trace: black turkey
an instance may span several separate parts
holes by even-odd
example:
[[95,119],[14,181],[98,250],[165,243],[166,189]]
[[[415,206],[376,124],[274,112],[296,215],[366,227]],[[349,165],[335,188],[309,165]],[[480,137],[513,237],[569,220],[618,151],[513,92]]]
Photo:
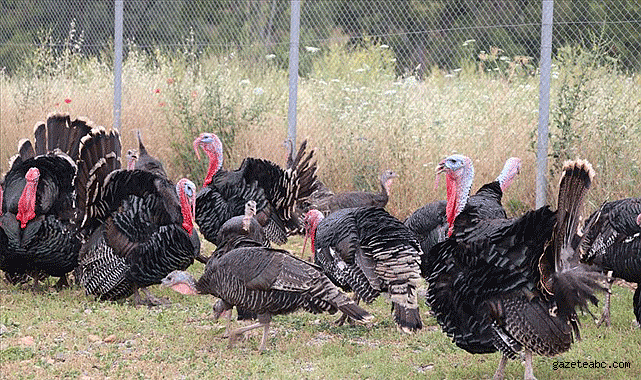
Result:
[[391,170],[385,170],[380,177],[381,192],[376,193],[357,191],[338,193],[333,193],[325,188],[318,188],[309,198],[309,209],[316,209],[323,212],[326,215],[341,209],[349,208],[373,206],[382,208],[386,206],[388,202],[393,180],[399,176]]
[[[420,243],[423,254],[421,262],[425,261],[425,257],[433,246],[446,239],[448,226],[446,214],[447,200],[440,200],[428,204],[417,210],[403,222],[416,236]],[[503,193],[509,188],[515,177],[520,173],[521,161],[518,157],[511,157],[506,161],[500,174],[495,180],[482,186],[477,193],[469,198],[468,204],[473,206],[480,205],[485,218],[506,218],[507,216],[501,202]],[[473,168],[470,163],[471,170],[468,174],[473,176]],[[443,169],[443,161],[438,166]],[[463,156],[459,156],[460,161]]]
[[0,211],[0,269],[4,271],[7,279],[13,283],[26,281],[30,277],[34,279],[34,287],[38,287],[38,279],[48,276],[60,277],[56,287],[67,285],[67,274],[76,266],[81,242],[77,234],[76,219],[74,178],[76,174],[76,162],[80,139],[91,129],[85,120],[79,119],[72,121],[67,114],[50,114],[45,122],[36,125],[34,131],[35,138],[33,146],[30,140],[24,139],[20,141],[17,155],[12,158],[11,167],[4,177],[1,193],[3,193]]
[[[193,225],[193,218],[196,190],[195,185],[187,179],[181,179],[175,186],[164,176],[142,169],[120,170],[120,146],[118,132],[107,133],[103,128],[95,128],[83,141],[78,173],[79,205],[84,214],[82,227],[86,240],[82,248],[78,268],[74,272],[87,293],[94,295],[101,300],[118,300],[134,295],[135,304],[157,304],[161,301],[149,293],[146,287],[159,283],[168,273],[178,269],[183,270],[190,266],[199,254],[200,243]],[[146,299],[140,298],[139,289],[145,293]]]
[[318,210],[310,210],[305,216],[307,233],[310,238],[315,262],[336,285],[347,291],[354,291],[356,299],[370,303],[382,292],[387,292],[392,302],[396,325],[404,332],[411,332],[422,328],[417,298],[417,287],[421,281],[419,264],[420,256],[420,246],[408,228],[382,208],[376,207],[362,207],[338,210],[326,217]]
[[297,203],[306,198],[316,189],[316,163],[312,162],[313,151],[307,154],[300,152],[291,168],[284,170],[277,165],[267,160],[254,158],[245,158],[238,169],[231,171],[221,170],[223,157],[222,143],[214,133],[202,133],[193,143],[198,158],[200,146],[209,157],[209,165],[202,189],[198,194],[196,201],[196,221],[205,239],[217,245],[219,244],[217,237],[219,230],[223,223],[234,216],[243,215],[246,202],[253,199],[257,205],[257,219],[264,228],[266,236],[270,241],[280,244],[286,243],[288,233],[301,230],[300,217],[296,212]]
[[258,323],[236,329],[229,334],[229,345],[232,346],[239,335],[249,330],[264,327],[259,351],[264,351],[272,315],[291,313],[299,309],[314,313],[328,312],[332,314],[339,310],[356,320],[364,322],[370,321],[373,317],[342,293],[316,266],[293,256],[286,251],[257,245],[252,247],[244,247],[233,249],[220,257],[212,257],[206,265],[204,272],[197,282],[188,272],[178,271],[170,273],[163,281],[163,285],[185,294],[210,294],[223,300],[215,305],[216,318],[234,306],[258,314]]
[[[628,198],[605,203],[586,220],[581,243],[582,261],[592,265],[603,271],[612,272],[612,276],[631,282],[637,283],[637,288],[633,300],[633,306],[637,321],[641,326],[641,306],[639,302],[641,291],[641,246],[641,198]],[[610,291],[607,291],[603,313],[597,325],[605,321],[606,325],[610,326]]]
[[503,378],[507,358],[515,359],[522,351],[525,358],[525,379],[533,379],[532,354],[552,356],[568,351],[575,335],[579,338],[576,307],[587,310],[587,302],[598,302],[593,292],[600,288],[597,273],[585,271],[578,262],[578,252],[572,249],[572,242],[576,239],[579,216],[585,194],[590,186],[594,173],[588,161],[567,162],[564,166],[560,184],[557,211],[553,212],[546,206],[514,219],[481,219],[482,212],[470,210],[470,216],[461,220],[456,216],[465,208],[471,180],[464,174],[472,160],[466,158],[462,167],[458,159],[447,160],[443,163],[448,183],[448,219],[452,225],[450,237],[432,248],[432,267],[428,269],[428,287],[426,300],[444,331],[451,337],[456,345],[471,353],[489,353],[498,350],[503,354],[494,378]]
[[133,160],[133,169],[141,169],[156,174],[160,176],[167,177],[165,170],[161,161],[154,157],[149,155],[143,143],[140,130],[136,130],[136,135],[139,146],[137,150],[130,150],[127,152],[128,166],[128,170],[131,165],[130,160]]

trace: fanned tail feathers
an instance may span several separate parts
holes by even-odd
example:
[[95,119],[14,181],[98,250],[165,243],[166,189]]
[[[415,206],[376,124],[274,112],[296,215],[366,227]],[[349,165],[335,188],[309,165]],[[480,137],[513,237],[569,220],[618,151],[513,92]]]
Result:
[[557,213],[557,222],[554,233],[554,247],[556,255],[555,260],[555,271],[561,271],[571,267],[577,264],[579,260],[578,255],[572,247],[572,243],[577,233],[577,229],[585,195],[590,187],[595,174],[591,164],[585,160],[568,161],[564,164],[563,173],[560,180]]
[[[559,186],[557,217],[551,248],[553,249],[554,261],[553,271],[546,281],[544,273],[543,278],[545,289],[552,294],[557,306],[557,314],[563,317],[571,319],[577,307],[587,311],[588,301],[596,305],[598,300],[594,294],[595,290],[604,290],[599,281],[601,277],[598,273],[585,270],[579,263],[579,250],[573,246],[578,233],[577,229],[585,195],[590,187],[594,176],[594,170],[588,161],[580,160],[565,162]],[[548,260],[552,259],[550,252],[546,255]]]
[[557,307],[557,314],[564,318],[569,318],[574,314],[577,307],[581,310],[589,313],[588,306],[588,301],[597,306],[598,300],[595,294],[595,290],[605,291],[606,290],[600,282],[603,278],[598,272],[590,271],[581,266],[577,266],[572,268],[563,270],[552,275],[552,289]]
[[[278,212],[282,221],[285,223],[285,231],[288,235],[295,234],[303,234],[303,230],[302,215],[298,214],[299,208],[297,207],[300,203],[308,198],[318,187],[317,174],[317,166],[316,161],[313,161],[314,149],[305,154],[307,143],[306,139],[301,145],[297,154],[280,179],[277,189],[278,193],[274,197],[275,202],[274,207]],[[272,230],[278,229],[282,230],[282,226],[276,225],[266,226],[266,232],[271,240],[279,243],[279,241],[286,242],[286,236],[275,236],[272,239]],[[279,222],[275,221],[272,224]]]
[[70,116],[66,113],[52,113],[47,116],[46,122],[40,122],[34,127],[35,147],[35,154],[40,155],[58,149],[68,155],[75,161],[78,159],[80,142],[82,138],[90,132],[92,128],[91,122],[82,118],[71,120]]
[[115,170],[120,169],[120,156],[121,152],[120,137],[117,131],[112,130],[108,134],[103,127],[94,127],[89,134],[82,138],[80,146],[80,152],[78,164],[78,173],[76,179],[76,202],[80,210],[79,220],[83,221],[92,216],[84,214],[87,212],[87,207],[98,195],[105,178],[110,173]]

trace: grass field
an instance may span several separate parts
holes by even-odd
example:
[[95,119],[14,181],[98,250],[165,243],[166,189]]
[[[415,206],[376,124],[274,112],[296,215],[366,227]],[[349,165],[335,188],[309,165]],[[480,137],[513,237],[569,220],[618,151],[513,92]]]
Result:
[[[364,307],[376,316],[372,326],[334,326],[337,315],[317,315],[300,312],[273,318],[267,353],[259,354],[258,349],[262,330],[254,330],[233,348],[228,348],[224,337],[225,321],[213,322],[211,310],[213,299],[209,296],[184,296],[167,289],[153,286],[152,291],[171,300],[170,307],[135,307],[130,303],[97,302],[86,296],[82,289],[73,288],[55,292],[52,287],[39,293],[2,284],[0,288],[0,364],[2,379],[46,379],[61,378],[84,379],[198,379],[202,378],[277,379],[441,379],[446,378],[487,379],[493,376],[500,354],[472,355],[456,347],[442,332],[421,301],[424,330],[412,335],[398,333],[389,314],[390,304],[382,297]],[[535,375],[540,379],[579,379],[594,378],[627,379],[641,378],[640,330],[632,324],[632,291],[629,286],[614,286],[613,293],[612,327],[596,328],[589,315],[582,317],[582,341],[575,343],[569,351],[555,358],[535,357]],[[578,369],[552,368],[561,361],[575,361],[630,362],[630,368]],[[506,379],[522,379],[523,368],[520,362],[511,361],[507,368]],[[300,253],[301,240],[295,237],[287,247]],[[202,272],[202,264],[195,264],[190,270],[196,273]],[[593,307],[595,315],[600,311]]]

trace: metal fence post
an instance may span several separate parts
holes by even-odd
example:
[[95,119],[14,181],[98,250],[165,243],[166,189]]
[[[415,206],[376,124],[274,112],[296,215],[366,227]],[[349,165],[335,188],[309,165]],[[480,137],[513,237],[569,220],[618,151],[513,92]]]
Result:
[[292,145],[292,155],[296,150],[296,116],[298,75],[299,65],[299,43],[300,21],[300,0],[291,0],[290,36],[289,69],[289,96],[288,119],[288,138]]
[[113,116],[113,128],[119,132],[121,128],[121,105],[122,83],[122,61],[123,39],[123,0],[115,0],[115,12],[114,35],[114,93]]
[[536,208],[542,207],[546,204],[547,192],[547,162],[549,119],[550,95],[551,59],[553,22],[553,12],[554,0],[543,0],[542,5],[541,49],[540,70],[539,109],[539,121],[538,128],[537,149],[536,198]]

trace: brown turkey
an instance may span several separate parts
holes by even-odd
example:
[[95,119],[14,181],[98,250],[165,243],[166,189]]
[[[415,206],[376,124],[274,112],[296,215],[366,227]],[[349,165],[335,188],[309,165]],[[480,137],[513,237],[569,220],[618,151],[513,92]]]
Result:
[[247,246],[233,249],[219,257],[212,257],[207,264],[201,277],[196,281],[188,272],[176,271],[169,274],[162,282],[164,286],[170,287],[183,294],[210,294],[223,300],[215,305],[216,320],[223,312],[235,307],[258,314],[258,323],[236,329],[229,334],[229,346],[233,345],[237,337],[247,331],[260,327],[264,328],[259,351],[265,351],[270,322],[273,315],[287,314],[302,309],[312,313],[328,312],[332,314],[339,310],[358,321],[367,322],[374,318],[369,313],[361,308],[341,292],[316,266],[293,256],[286,251],[257,245],[252,247]]
[[503,354],[494,378],[502,379],[508,358],[515,359],[522,353],[525,359],[525,379],[533,379],[532,354],[552,356],[568,351],[574,339],[580,337],[576,308],[587,309],[588,302],[597,303],[594,291],[601,288],[598,273],[585,271],[579,263],[579,253],[571,248],[577,234],[577,226],[584,197],[591,184],[594,173],[589,162],[580,160],[565,163],[560,181],[557,211],[553,212],[546,206],[514,219],[482,219],[482,213],[473,208],[467,211],[468,217],[459,220],[458,214],[465,209],[471,181],[463,173],[469,169],[470,158],[459,156],[447,160],[443,163],[448,183],[447,212],[451,227],[451,236],[431,249],[430,255],[435,257],[427,271],[428,286],[426,301],[431,308],[443,330],[460,347],[471,353],[487,353],[499,351]]

